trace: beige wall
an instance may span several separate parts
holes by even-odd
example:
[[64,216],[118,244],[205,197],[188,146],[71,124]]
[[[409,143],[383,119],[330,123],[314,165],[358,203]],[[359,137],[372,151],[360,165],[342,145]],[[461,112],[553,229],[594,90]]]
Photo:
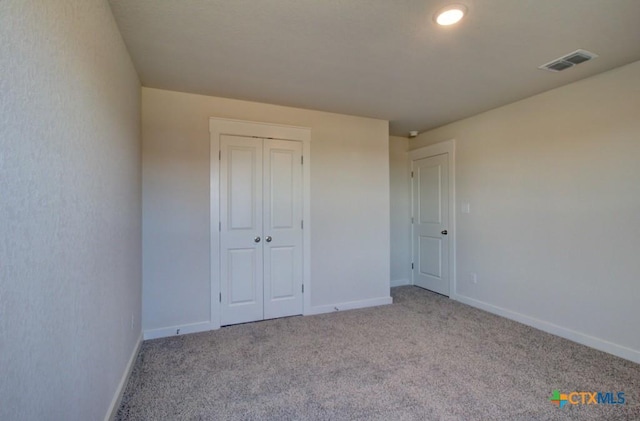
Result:
[[388,121],[363,118],[235,100],[143,88],[143,256],[144,278],[143,306],[145,331],[205,322],[210,318],[209,233],[209,117],[229,118],[307,127],[311,128],[311,292],[311,305],[320,308],[356,302],[366,303],[389,296],[389,150]]
[[389,143],[391,220],[391,281],[392,285],[401,285],[410,283],[410,227],[409,223],[410,215],[410,192],[408,154],[409,139],[405,137],[390,136]]
[[[411,149],[452,138],[457,140],[456,164],[457,202],[457,294],[481,305],[554,332],[640,362],[640,338],[636,327],[640,321],[640,277],[640,85],[640,61],[423,134],[409,144]],[[460,214],[461,202],[470,202],[471,214]],[[470,272],[478,273],[478,284],[470,283]]]
[[0,420],[104,420],[140,339],[141,277],[140,84],[106,1],[100,0],[0,0],[0,291]]

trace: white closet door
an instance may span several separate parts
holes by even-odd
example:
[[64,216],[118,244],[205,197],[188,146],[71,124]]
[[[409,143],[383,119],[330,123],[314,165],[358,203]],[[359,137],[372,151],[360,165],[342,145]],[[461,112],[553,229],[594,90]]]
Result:
[[302,146],[301,142],[264,139],[264,220],[264,318],[267,319],[302,314],[303,310],[302,280],[303,276],[302,229],[301,225],[302,219]]
[[263,214],[263,187],[262,182],[263,160],[263,140],[247,137],[222,135],[220,143],[221,152],[220,161],[220,243],[221,257],[220,261],[221,277],[221,325],[227,325],[259,320],[263,318]]

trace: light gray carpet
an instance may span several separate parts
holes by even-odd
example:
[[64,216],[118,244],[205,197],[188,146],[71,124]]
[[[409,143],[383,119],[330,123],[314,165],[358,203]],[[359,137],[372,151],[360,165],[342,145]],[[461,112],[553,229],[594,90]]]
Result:
[[[118,413],[118,420],[545,420],[579,419],[640,420],[640,365],[597,351],[461,304],[415,287],[399,287],[392,290],[394,305],[306,317],[296,317],[228,327],[215,331],[144,342]],[[563,392],[580,391],[625,392],[627,405],[567,405],[561,410],[549,401],[554,388]]]

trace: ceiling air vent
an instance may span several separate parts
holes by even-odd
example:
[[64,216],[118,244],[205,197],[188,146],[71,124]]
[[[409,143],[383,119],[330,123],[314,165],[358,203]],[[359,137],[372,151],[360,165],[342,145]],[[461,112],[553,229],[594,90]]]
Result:
[[557,72],[565,70],[574,66],[598,57],[597,55],[588,51],[580,49],[575,51],[564,56],[554,60],[539,67],[539,69],[543,69],[551,71]]

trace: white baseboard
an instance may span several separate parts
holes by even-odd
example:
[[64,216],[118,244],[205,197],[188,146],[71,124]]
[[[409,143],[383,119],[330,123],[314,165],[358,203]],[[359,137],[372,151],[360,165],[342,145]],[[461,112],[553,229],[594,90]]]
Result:
[[395,287],[402,286],[411,285],[411,283],[410,279],[406,278],[405,279],[401,279],[391,280],[390,283],[390,287]]
[[[326,305],[313,307],[304,312],[304,316],[327,313],[337,311],[349,310],[376,306],[392,304],[392,296],[363,300]],[[210,321],[204,321],[196,323],[146,330],[143,333],[144,340],[156,339],[161,338],[191,333],[195,333],[213,330],[213,327]]]
[[[213,330],[214,328],[210,321],[206,321],[196,323],[181,325],[176,325],[170,327],[146,330],[143,332],[144,340],[156,339],[161,338],[191,333],[195,333]],[[304,315],[311,315],[320,314],[337,311],[349,310],[368,307],[392,304],[392,297],[386,297],[341,303],[321,306],[315,306],[304,312]]]
[[114,419],[120,406],[122,399],[124,393],[141,346],[143,339],[142,333],[141,333],[133,350],[117,388],[105,417],[105,421],[110,421]]
[[305,311],[304,315],[314,315],[333,312],[337,311],[350,310],[369,307],[392,304],[392,297],[383,297],[372,299],[363,300],[348,302],[333,304],[329,305],[315,306]]
[[146,330],[144,332],[144,340],[148,340],[191,333],[195,333],[212,330],[213,328],[210,321],[203,321],[205,322],[200,322],[182,325],[179,325],[162,328]]
[[456,294],[454,294],[453,299],[460,302],[480,309],[521,323],[552,334],[581,344],[640,364],[640,351],[636,350],[585,334],[548,322],[506,309],[479,300]]

